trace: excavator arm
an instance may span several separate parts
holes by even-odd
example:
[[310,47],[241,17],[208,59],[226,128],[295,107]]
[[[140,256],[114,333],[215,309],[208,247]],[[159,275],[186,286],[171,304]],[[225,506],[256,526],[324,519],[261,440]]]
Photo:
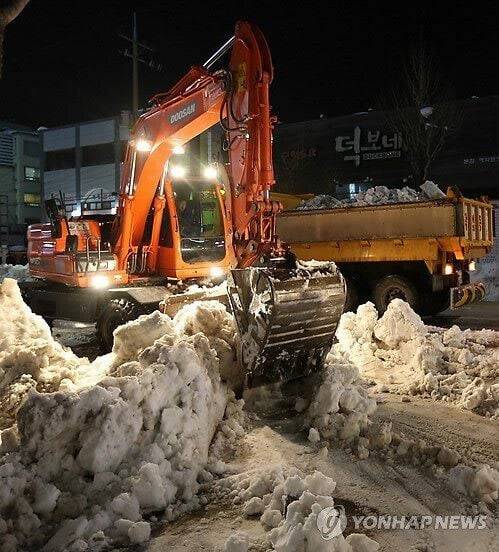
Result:
[[229,201],[227,212],[233,231],[232,240],[238,267],[251,266],[257,258],[281,252],[275,233],[275,217],[280,207],[279,203],[271,201],[269,193],[274,181],[272,161],[272,118],[270,114],[269,91],[273,70],[268,46],[259,29],[247,22],[239,22],[236,26],[234,37],[224,45],[224,50],[231,48],[229,68],[212,72],[210,68],[216,57],[211,57],[204,66],[193,67],[169,92],[152,97],[153,107],[139,118],[133,130],[126,156],[121,184],[119,209],[115,229],[114,249],[120,270],[126,270],[130,256],[147,250],[147,272],[156,272],[158,232],[153,231],[162,223],[159,219],[154,221],[151,241],[144,245],[143,238],[147,218],[156,197],[154,217],[158,219],[162,216],[161,199],[164,192],[164,182],[168,177],[169,160],[175,148],[181,146],[220,121],[226,132],[229,157]]

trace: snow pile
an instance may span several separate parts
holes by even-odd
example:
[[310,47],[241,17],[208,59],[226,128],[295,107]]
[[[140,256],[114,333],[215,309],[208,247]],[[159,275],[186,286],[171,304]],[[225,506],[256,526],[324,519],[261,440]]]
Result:
[[6,278],[11,278],[16,280],[20,282],[27,281],[31,281],[32,279],[29,274],[29,269],[28,265],[20,265],[0,264],[0,283]]
[[296,209],[303,210],[332,209],[336,208],[353,207],[399,203],[405,203],[426,201],[443,198],[446,196],[433,182],[427,181],[420,187],[422,191],[418,191],[406,186],[400,189],[390,189],[385,186],[377,186],[370,188],[364,192],[360,192],[352,199],[346,199],[340,200],[332,196],[326,195],[318,195],[303,203]]
[[356,313],[345,313],[341,318],[337,332],[338,343],[334,348],[334,352],[338,357],[353,363],[359,368],[363,377],[373,379],[379,386],[378,390],[409,394],[417,394],[448,402],[483,415],[497,416],[499,405],[499,332],[491,330],[460,330],[456,325],[446,330],[425,325],[419,316],[403,300],[395,299],[390,304],[384,315],[378,319],[378,313],[371,303],[359,306]]
[[488,505],[492,504],[499,499],[499,472],[486,464],[478,468],[473,468],[468,466],[458,465],[450,470],[449,475],[452,487],[456,490]]
[[[174,320],[158,311],[117,329],[113,354],[83,365],[91,372],[102,376],[98,384],[92,383],[80,373],[79,359],[54,342],[46,325],[23,305],[15,282],[6,279],[1,288],[0,312],[20,310],[17,319],[2,319],[2,380],[27,369],[43,381],[49,373],[50,393],[31,390],[17,413],[17,426],[1,432],[2,444],[7,452],[0,460],[0,533],[4,552],[29,547],[51,551],[99,550],[113,544],[141,543],[149,539],[151,527],[145,516],[160,509],[168,521],[201,505],[197,493],[201,483],[210,480],[209,468],[221,473],[225,467],[217,456],[227,442],[232,442],[243,432],[237,417],[241,408],[220,378],[221,362],[233,362],[233,357],[218,358],[216,349],[227,353],[233,342],[231,317],[220,303],[198,303],[180,311]],[[228,418],[221,423],[221,432],[210,445],[227,408]]]
[[[348,362],[337,361],[329,357],[325,368],[322,382],[318,390],[314,393],[314,397],[305,415],[305,422],[309,429],[309,441],[318,442],[321,438],[333,441],[342,441],[349,444],[357,441],[360,435],[366,431],[369,423],[368,417],[376,410],[376,401],[368,396],[367,391],[361,385],[359,381],[359,371],[356,366]],[[301,409],[302,405],[297,404],[296,409]]]
[[241,532],[237,532],[236,534],[230,535],[225,544],[224,548],[225,552],[247,552],[249,548],[249,537],[247,533]]
[[97,373],[102,375],[97,366],[92,371],[87,360],[78,358],[70,351],[65,349],[53,339],[49,327],[41,317],[33,314],[29,308],[23,301],[16,280],[7,278],[0,285],[0,428],[9,425],[19,406],[30,389],[35,388],[42,392],[67,391],[75,391],[78,380],[87,380]]
[[[262,524],[269,532],[267,533],[268,545],[277,552],[376,552],[379,548],[378,544],[364,535],[352,534],[345,538],[341,533],[346,526],[346,518],[341,513],[341,509],[336,510],[333,494],[337,485],[332,479],[317,471],[309,475],[305,475],[299,470],[295,468],[284,470],[282,466],[275,466],[268,469],[242,473],[225,478],[216,483],[219,495],[230,497],[234,504],[242,504],[244,513],[246,517],[258,516]],[[234,552],[248,549],[248,538],[243,534],[230,536],[226,544],[226,551]],[[339,519],[338,533],[329,534],[332,528],[330,516],[337,515]]]

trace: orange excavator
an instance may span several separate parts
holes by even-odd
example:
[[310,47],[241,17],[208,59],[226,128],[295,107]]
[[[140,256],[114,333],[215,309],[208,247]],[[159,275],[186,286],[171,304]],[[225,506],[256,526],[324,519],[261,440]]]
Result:
[[[282,208],[279,202],[271,200],[270,191],[274,183],[272,152],[272,131],[275,120],[270,110],[269,89],[274,74],[269,48],[259,28],[247,22],[238,22],[233,36],[201,66],[195,66],[169,90],[152,98],[152,107],[139,117],[133,129],[124,160],[117,214],[111,221],[82,216],[68,219],[57,200],[45,202],[49,222],[30,226],[28,233],[28,253],[30,272],[36,281],[24,287],[24,296],[34,311],[50,319],[59,318],[96,323],[104,347],[111,348],[115,327],[161,306],[170,315],[184,303],[208,297],[223,301],[234,313],[243,344],[241,359],[247,373],[267,379],[288,378],[320,366],[331,345],[345,299],[344,279],[333,269],[300,267],[276,234],[276,216]],[[226,167],[208,165],[198,174],[188,174],[178,161],[185,144],[218,122],[225,130],[228,161]],[[182,283],[219,281],[226,276],[228,285],[217,287],[218,293],[186,293]],[[214,68],[227,53],[230,58],[227,68]]]

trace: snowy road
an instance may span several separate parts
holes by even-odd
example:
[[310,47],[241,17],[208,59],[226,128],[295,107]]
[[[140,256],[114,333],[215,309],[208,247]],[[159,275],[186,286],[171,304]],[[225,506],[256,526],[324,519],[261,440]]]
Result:
[[[262,417],[253,421],[233,463],[239,472],[278,464],[296,467],[309,474],[317,470],[337,481],[336,502],[344,506],[348,516],[374,514],[397,515],[453,515],[470,514],[471,503],[453,492],[445,478],[438,478],[422,468],[400,463],[389,465],[383,459],[372,456],[365,460],[359,460],[347,451],[337,448],[331,449],[326,456],[307,441],[300,417],[291,408],[289,403],[274,404]],[[497,448],[497,426],[493,426],[489,421],[469,413],[460,412],[453,408],[422,400],[406,403],[397,403],[393,398],[380,406],[373,419],[393,421],[395,427],[405,432],[408,437],[421,438],[431,442],[441,441],[455,447],[464,454],[469,452],[475,461],[499,459]],[[246,531],[250,535],[251,551],[265,551],[262,527],[257,518],[249,519],[242,516],[241,509],[230,502],[209,505],[204,511],[184,518],[160,530],[147,547],[148,551],[178,550],[193,552],[222,550],[226,538],[236,531]],[[373,530],[364,532],[380,544],[380,552],[403,551],[452,552],[494,552],[499,545],[498,527],[492,529],[463,531],[409,530]],[[350,518],[345,534],[355,531]],[[474,434],[480,427],[481,436],[478,440]]]
[[391,421],[396,432],[404,434],[407,439],[425,439],[429,445],[444,445],[457,451],[465,458],[478,464],[485,463],[492,465],[499,461],[499,421],[491,421],[483,416],[412,396],[409,403],[401,402],[399,396],[388,394],[382,394],[383,400],[387,401],[379,405],[374,417],[386,421]]

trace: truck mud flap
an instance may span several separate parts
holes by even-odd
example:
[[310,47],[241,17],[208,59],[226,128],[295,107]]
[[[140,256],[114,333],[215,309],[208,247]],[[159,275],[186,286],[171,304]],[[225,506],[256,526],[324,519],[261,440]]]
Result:
[[486,294],[484,283],[473,283],[451,288],[450,293],[450,309],[456,309],[465,305],[483,300]]
[[247,376],[247,385],[251,387],[275,381],[286,381],[303,376],[320,369],[332,345],[337,325],[343,311],[346,295],[344,279],[336,269],[304,270],[294,270],[254,268],[232,270],[227,282],[229,300],[242,338],[241,351],[241,361]]

